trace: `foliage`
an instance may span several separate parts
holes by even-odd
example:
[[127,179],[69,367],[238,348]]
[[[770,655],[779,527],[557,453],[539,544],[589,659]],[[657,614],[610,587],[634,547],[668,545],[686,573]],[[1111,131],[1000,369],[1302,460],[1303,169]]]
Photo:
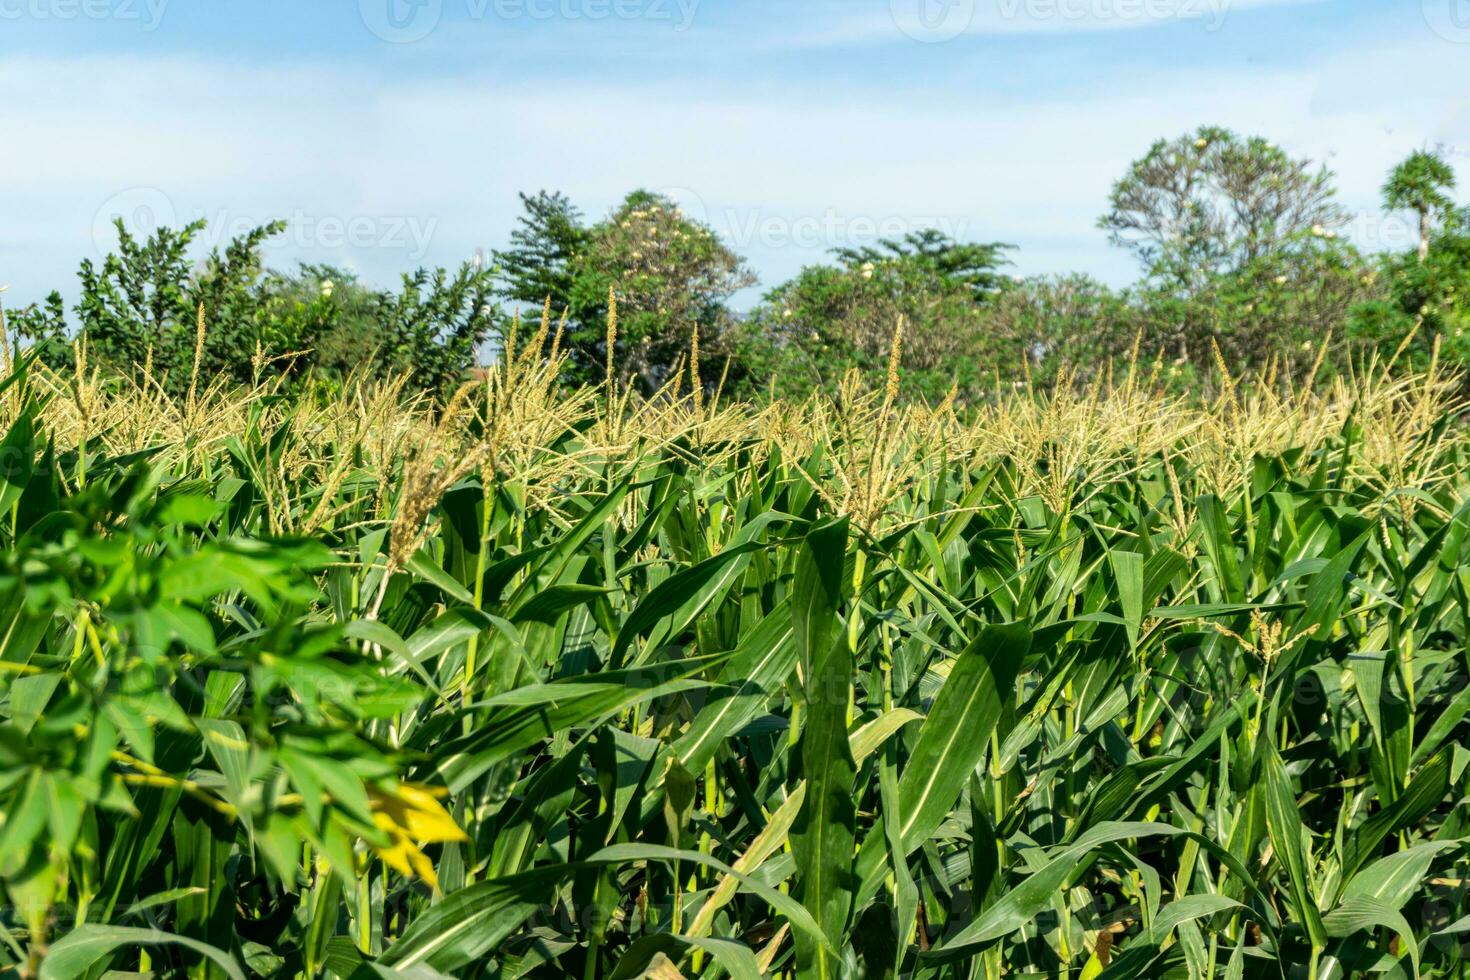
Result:
[[[564,338],[569,357],[569,376],[577,382],[603,381],[609,362],[620,366],[619,384],[635,380],[644,393],[652,393],[673,376],[697,329],[707,356],[704,363],[718,373],[728,351],[724,336],[731,323],[728,298],[756,281],[741,258],[724,245],[707,226],[686,216],[670,199],[645,191],[634,191],[603,221],[583,227],[579,214],[562,195],[521,196],[525,211],[508,250],[494,253],[502,274],[501,296],[568,315]],[[609,294],[616,292],[619,316],[617,348],[610,360],[605,329]],[[700,380],[708,388],[718,381],[719,373]]]
[[[259,248],[266,239],[284,230],[280,223],[255,228],[230,243],[224,250],[214,249],[196,271],[189,249],[206,224],[199,220],[179,230],[159,228],[146,240],[135,239],[118,219],[118,252],[108,254],[99,266],[84,258],[79,273],[80,298],[75,310],[93,358],[125,371],[149,361],[178,387],[193,373],[196,348],[201,369],[211,374],[248,372],[258,341],[263,341],[250,288],[262,275]],[[202,307],[204,319],[213,318],[216,328],[203,345],[197,344]]]
[[512,302],[539,307],[549,298],[553,309],[558,312],[571,309],[575,275],[573,265],[580,251],[585,247],[588,235],[581,214],[563,194],[540,191],[535,195],[519,194],[523,210],[516,228],[511,231],[509,248],[493,253],[499,272],[502,296]]
[[444,269],[420,270],[403,276],[400,292],[383,296],[380,301],[382,331],[386,343],[380,355],[381,375],[410,371],[416,384],[428,391],[450,393],[479,362],[479,348],[490,334],[500,315],[493,303],[493,280],[490,272],[466,263],[453,275]]
[[978,303],[963,289],[934,275],[931,267],[901,260],[811,268],[769,296],[740,330],[740,356],[752,380],[746,390],[801,396],[813,390],[835,391],[840,380],[832,364],[853,364],[874,378],[883,375],[895,323],[904,322],[902,360],[905,395],[936,402],[953,389],[963,403],[991,398],[996,386],[1097,379],[1132,352],[1169,361],[1166,380],[1193,385],[1216,369],[1217,350],[1238,371],[1274,367],[1299,380],[1314,368],[1322,341],[1336,337],[1329,354],[1328,369],[1342,369],[1354,353],[1342,329],[1362,304],[1377,299],[1383,290],[1371,262],[1339,238],[1309,234],[1312,243],[1258,258],[1236,271],[1213,276],[1191,294],[1181,294],[1166,284],[1147,284],[1118,292],[1084,276],[1034,277],[995,288]]
[[54,293],[43,304],[10,315],[18,334],[35,342],[44,361],[55,369],[71,362],[70,338],[84,336],[89,361],[121,376],[144,371],[172,394],[182,394],[200,374],[247,383],[264,371],[291,376],[311,371],[338,380],[355,371],[383,378],[412,368],[424,390],[447,392],[478,363],[478,348],[491,333],[499,315],[492,303],[491,275],[466,263],[457,273],[422,269],[404,277],[398,294],[368,289],[342,269],[303,265],[294,275],[267,271],[261,261],[262,244],[285,229],[277,222],[251,230],[196,262],[192,254],[204,221],[175,230],[163,226],[141,241],[118,221],[119,248],[97,264],[88,258],[81,263],[75,329],[66,322],[63,298]]
[[1422,367],[1437,355],[1458,368],[1470,364],[1470,253],[1470,211],[1452,214],[1440,229],[1432,233],[1422,258],[1415,253],[1387,254],[1381,257],[1379,274],[1385,286],[1384,297],[1355,309],[1351,322],[1352,336],[1376,347],[1386,357],[1401,357],[1405,362]]
[[752,391],[763,385],[791,398],[816,390],[834,392],[842,377],[838,365],[854,365],[869,373],[881,372],[888,360],[895,324],[903,323],[902,347],[905,389],[910,395],[937,402],[953,389],[968,399],[989,388],[995,375],[1018,377],[1029,354],[1025,339],[1015,334],[995,334],[986,316],[985,305],[1004,293],[1008,280],[999,273],[1008,245],[955,242],[932,230],[862,248],[837,250],[837,266],[807,266],[796,278],[772,291],[739,331],[739,356],[750,377]]
[[604,330],[586,328],[586,317],[594,314],[597,326],[604,321],[608,294],[616,290],[618,306],[618,342],[613,361],[621,372],[620,383],[635,378],[647,393],[659,388],[676,368],[679,355],[688,350],[696,328],[706,353],[717,356],[724,353],[723,337],[731,318],[725,304],[732,294],[756,282],[741,258],[723,245],[708,227],[689,218],[670,200],[647,192],[635,192],[607,219],[589,230],[587,246],[576,262],[577,277],[573,287],[573,305],[583,316],[582,326],[568,336],[572,351],[598,352],[608,364]]
[[[0,307],[0,314],[7,328],[12,328],[15,336],[29,341],[34,356],[42,363],[55,367],[62,365],[71,355],[71,339],[66,319],[65,301],[59,292],[52,291],[41,303],[35,303],[16,311],[7,311]],[[4,341],[7,350],[11,342],[11,332],[7,329]]]
[[1115,243],[1135,251],[1151,275],[1169,287],[1191,293],[1203,287],[1213,276],[1239,272],[1254,263],[1306,241],[1310,232],[1334,232],[1347,216],[1335,202],[1330,172],[1304,159],[1296,159],[1261,137],[1243,137],[1220,127],[1202,127],[1195,133],[1156,142],[1113,187],[1107,212],[1098,222]]
[[[1259,370],[1273,364],[1301,379],[1316,361],[1318,350],[1326,340],[1342,338],[1343,327],[1359,304],[1377,298],[1379,291],[1372,265],[1349,244],[1322,236],[1312,246],[1261,256],[1234,272],[1214,277],[1196,293],[1184,298],[1167,288],[1142,290],[1139,301],[1146,311],[1145,350],[1162,350],[1171,358],[1198,368],[1208,366],[1219,350],[1233,370]],[[1334,367],[1345,367],[1352,353],[1351,347],[1332,350]]]
[[1010,279],[999,271],[1010,262],[1004,255],[1015,247],[1001,243],[964,243],[956,241],[933,228],[907,233],[902,239],[882,239],[876,245],[838,248],[835,252],[844,268],[865,268],[895,263],[923,270],[929,279],[948,289],[967,291],[979,302],[991,297],[1008,285]]
[[[649,397],[676,379],[696,379],[704,396],[724,388],[745,397],[835,395],[849,366],[859,367],[870,387],[884,379],[900,322],[902,395],[936,404],[952,394],[963,405],[991,399],[998,387],[1099,379],[1122,357],[1163,358],[1162,380],[1183,390],[1205,384],[1221,358],[1235,370],[1274,370],[1296,381],[1346,370],[1368,349],[1386,361],[1426,368],[1436,355],[1455,368],[1470,363],[1463,299],[1470,284],[1470,217],[1453,208],[1454,171],[1436,153],[1417,152],[1392,172],[1384,188],[1386,208],[1418,212],[1424,239],[1419,253],[1364,255],[1337,233],[1345,214],[1335,201],[1330,173],[1261,139],[1208,126],[1171,141],[1160,141],[1116,183],[1102,227],[1146,261],[1147,276],[1118,291],[1079,275],[1008,277],[1010,245],[958,242],[932,230],[844,249],[772,290],[745,316],[731,310],[732,296],[755,282],[744,262],[709,229],[660,196],[636,190],[602,220],[590,224],[561,193],[521,194],[524,214],[489,270],[477,261],[455,271],[417,270],[394,291],[375,289],[345,269],[311,265],[288,273],[263,268],[259,250],[279,225],[260,227],[204,257],[195,256],[200,224],[138,240],[121,227],[118,253],[83,265],[73,327],[60,294],[9,315],[14,328],[53,370],[70,365],[72,338],[86,335],[88,365],[113,374],[147,373],[171,395],[183,395],[196,377],[230,377],[236,384],[277,376],[316,390],[334,390],[354,375],[383,379],[413,371],[409,385],[446,397],[478,364],[483,346],[511,349],[518,322],[495,305],[504,300],[529,322],[548,312],[570,384],[606,384],[608,364],[617,366],[616,386]],[[613,295],[620,315],[614,350],[608,351],[607,322]],[[1317,350],[1327,337],[1333,341],[1319,365]]]
[[209,382],[185,404],[121,380],[56,375],[33,363],[1,389],[0,532],[0,814],[0,957],[28,976],[607,977],[662,975],[1223,977],[1459,974],[1470,819],[1461,749],[1470,732],[1467,444],[1445,376],[1386,377],[1372,364],[1317,391],[1230,378],[1214,404],[1173,398],[1127,367],[1109,384],[1010,394],[972,414],[901,404],[892,388],[768,407],[561,391],[547,322],[477,383],[432,410],[392,381],[317,400]]
[[[1029,359],[1029,375],[1032,380],[1048,382],[1060,376],[1090,381],[1112,364],[1125,359],[1143,332],[1142,313],[1127,294],[1121,294],[1092,278],[1080,275],[1030,278],[999,293],[986,312],[984,329],[987,336],[1013,338],[1013,345]],[[1007,364],[1006,380],[1014,380],[1025,364]]]
[[1417,150],[1392,170],[1383,188],[1384,208],[1389,211],[1410,210],[1418,215],[1420,235],[1418,258],[1421,263],[1428,255],[1433,219],[1449,215],[1454,205],[1446,192],[1454,188],[1456,180],[1453,168],[1437,153]]
[[[307,365],[321,377],[342,379],[379,357],[387,342],[381,318],[382,293],[362,284],[355,273],[337,266],[302,264],[294,273],[268,272],[256,291],[260,319],[269,324],[281,324],[272,331],[272,343],[263,345],[267,351],[302,353],[289,363],[298,370]],[[309,347],[291,344],[307,337],[314,338]]]

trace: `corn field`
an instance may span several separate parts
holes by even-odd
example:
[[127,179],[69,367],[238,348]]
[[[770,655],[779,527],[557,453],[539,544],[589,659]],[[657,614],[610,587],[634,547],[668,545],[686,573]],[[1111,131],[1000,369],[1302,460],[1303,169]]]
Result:
[[549,321],[442,405],[414,396],[405,383],[241,390],[195,377],[185,399],[168,399],[145,367],[136,381],[106,376],[77,348],[75,371],[53,375],[19,358],[0,390],[0,894],[0,971],[19,977],[381,978],[890,977],[1461,977],[1470,958],[1470,703],[1467,437],[1452,377],[1396,374],[1379,364],[1296,390],[1272,378],[1222,379],[1208,404],[1163,395],[1155,368],[1136,363],[1094,386],[1014,391],[978,408],[902,403],[896,368],[887,386],[794,404],[732,405],[677,378],[652,399],[615,388],[563,391],[557,333]]

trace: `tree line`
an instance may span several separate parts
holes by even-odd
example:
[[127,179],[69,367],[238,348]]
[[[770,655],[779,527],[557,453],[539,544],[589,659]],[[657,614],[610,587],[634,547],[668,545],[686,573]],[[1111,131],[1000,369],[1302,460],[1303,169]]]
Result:
[[[264,225],[197,260],[192,256],[204,222],[137,237],[119,220],[117,251],[79,267],[79,298],[69,309],[59,294],[9,315],[13,328],[57,368],[71,363],[73,339],[84,338],[90,362],[126,372],[146,367],[165,387],[186,384],[194,368],[246,381],[282,374],[324,384],[408,372],[426,389],[443,392],[471,374],[485,351],[504,344],[516,318],[550,311],[568,357],[567,383],[601,383],[611,368],[624,384],[652,393],[688,366],[698,336],[700,384],[741,394],[797,397],[838,383],[841,365],[884,371],[896,325],[903,322],[903,390],[919,398],[976,400],[1005,385],[1093,379],[1126,356],[1157,362],[1166,384],[1194,385],[1223,358],[1233,371],[1263,370],[1284,378],[1319,369],[1318,349],[1331,337],[1328,370],[1366,352],[1470,366],[1470,208],[1455,203],[1455,171],[1438,151],[1416,151],[1387,176],[1381,197],[1384,210],[1408,218],[1416,238],[1407,248],[1366,250],[1345,233],[1352,217],[1339,202],[1330,170],[1262,138],[1205,127],[1150,147],[1115,183],[1098,225],[1141,263],[1138,282],[1119,290],[1081,274],[1022,278],[1008,274],[1015,248],[1002,242],[966,242],[929,229],[835,252],[773,288],[746,314],[731,309],[731,296],[757,283],[749,266],[714,230],[659,194],[636,190],[602,220],[590,221],[561,193],[521,194],[522,212],[505,248],[454,270],[420,268],[389,290],[370,286],[344,269],[308,264],[288,273],[265,268],[261,247],[285,225]],[[615,294],[619,317],[615,351],[607,351],[608,299]]]

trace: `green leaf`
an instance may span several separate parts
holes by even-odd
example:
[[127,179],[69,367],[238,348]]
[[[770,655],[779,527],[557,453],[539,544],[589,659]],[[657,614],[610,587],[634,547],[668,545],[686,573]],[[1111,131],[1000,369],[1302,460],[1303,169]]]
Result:
[[833,943],[803,906],[790,897],[762,882],[757,877],[739,873],[717,859],[699,852],[646,844],[617,844],[602,849],[588,858],[588,864],[604,863],[618,865],[636,861],[658,860],[672,862],[687,862],[712,868],[739,881],[742,889],[754,894],[788,919],[796,933],[808,935],[834,958],[837,951]]
[[1302,842],[1304,831],[1296,797],[1281,760],[1274,747],[1268,746],[1264,756],[1264,787],[1268,830],[1274,851],[1287,873],[1292,902],[1313,946],[1320,950],[1325,948],[1327,938]]
[[577,870],[572,864],[536,869],[494,880],[478,883],[447,896],[414,919],[404,934],[385,951],[378,962],[404,970],[422,963],[444,972],[455,971],[479,958],[496,947],[520,927],[525,920],[548,902],[553,888]]
[[[841,630],[839,615],[848,533],[845,520],[817,526],[808,533],[797,560],[792,606],[798,655],[807,668],[805,691],[806,716],[800,742],[800,759],[807,786],[805,801],[789,834],[798,869],[797,895],[827,936],[844,936],[853,900],[852,871],[856,815],[853,791],[856,767],[850,750],[846,720],[854,672],[852,653]],[[840,968],[836,958],[805,934],[797,934],[798,970],[822,978],[836,978]]]
[[32,477],[37,452],[35,444],[35,405],[28,400],[0,443],[0,511],[8,515],[11,508],[19,499]]
[[1450,788],[1450,753],[1441,752],[1424,765],[1413,777],[1404,792],[1391,804],[1371,816],[1348,836],[1344,845],[1342,863],[1342,882],[1350,883],[1357,870],[1372,858],[1388,836],[1414,824],[1443,801]]
[[633,670],[598,674],[599,683],[593,686],[562,682],[519,689],[483,705],[497,709],[482,714],[469,735],[437,744],[430,766],[452,793],[459,793],[497,763],[565,731],[598,721],[637,704],[675,693],[709,686],[691,678],[726,659],[721,656],[651,665]]
[[1144,589],[1144,560],[1142,555],[1129,551],[1111,550],[1108,555],[1113,568],[1119,600],[1128,633],[1130,646],[1137,647],[1143,613]]
[[741,640],[718,679],[729,688],[713,695],[712,701],[697,714],[687,730],[675,743],[675,749],[682,763],[693,771],[701,771],[723,741],[754,719],[791,673],[798,657],[789,605],[784,601]]
[[1150,925],[1149,934],[1154,943],[1161,944],[1166,940],[1170,933],[1185,923],[1212,916],[1227,909],[1247,909],[1244,905],[1226,896],[1218,894],[1185,895],[1164,906]]
[[1364,896],[1358,896],[1344,901],[1323,919],[1323,928],[1328,937],[1347,937],[1361,931],[1374,931],[1379,928],[1389,928],[1401,937],[1400,947],[1407,949],[1413,971],[1413,976],[1417,977],[1419,972],[1419,949],[1413,930],[1398,910],[1378,900]]
[[780,516],[768,513],[742,530],[737,539],[714,556],[675,574],[658,585],[641,600],[618,631],[610,659],[613,668],[622,667],[628,649],[637,638],[658,629],[652,645],[657,646],[661,639],[678,636],[707,608],[719,602],[747,567],[752,553],[764,549],[764,545],[747,539]]
[[[984,758],[1006,699],[1012,697],[1016,677],[1030,647],[1031,631],[1022,624],[988,626],[955,661],[922,726],[898,785],[901,819],[899,833],[906,855],[921,845],[945,819],[971,774]],[[886,859],[886,830],[876,826],[863,841],[858,863],[861,903],[876,891]]]
[[41,966],[39,980],[71,980],[86,975],[95,965],[121,948],[139,946],[177,945],[209,959],[232,980],[245,980],[245,973],[231,956],[218,948],[196,940],[153,929],[94,924],[83,924],[52,944]]
[[1045,864],[1006,893],[973,921],[930,952],[927,957],[947,962],[978,953],[996,941],[1032,923],[1040,912],[1051,904],[1070,877],[1078,870],[1079,862],[1096,849],[1132,838],[1178,837],[1195,842],[1221,860],[1231,872],[1245,881],[1250,880],[1247,870],[1213,842],[1199,835],[1163,823],[1103,823],[1085,834],[1072,845],[1052,850]]

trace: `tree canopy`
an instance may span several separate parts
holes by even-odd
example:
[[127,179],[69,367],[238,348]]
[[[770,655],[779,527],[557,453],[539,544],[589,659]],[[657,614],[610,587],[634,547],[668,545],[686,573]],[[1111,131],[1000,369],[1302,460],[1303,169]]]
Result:
[[[1122,357],[1155,358],[1164,379],[1185,386],[1213,370],[1221,356],[1233,368],[1296,378],[1369,352],[1421,362],[1435,356],[1470,366],[1470,210],[1455,204],[1455,169],[1437,151],[1416,150],[1386,176],[1382,207],[1418,217],[1417,249],[1366,253],[1340,232],[1346,220],[1330,171],[1261,137],[1204,127],[1152,145],[1115,183],[1100,227],[1145,263],[1140,281],[1118,290],[1081,274],[1011,276],[1014,247],[999,241],[960,241],[933,229],[843,245],[766,292],[747,313],[732,305],[757,280],[745,260],[713,230],[664,196],[638,189],[592,221],[562,192],[521,193],[522,215],[492,262],[410,271],[392,290],[369,286],[347,269],[314,264],[283,272],[265,267],[261,248],[285,226],[270,222],[202,253],[203,221],[138,237],[120,222],[115,252],[80,264],[78,298],[69,308],[59,293],[10,315],[13,325],[55,366],[72,360],[71,339],[84,337],[90,363],[125,372],[147,365],[159,384],[177,392],[199,374],[248,382],[262,374],[310,377],[318,383],[410,373],[415,385],[440,394],[463,382],[508,336],[513,316],[539,317],[544,308],[560,323],[557,344],[568,356],[566,384],[602,384],[610,364],[620,385],[651,395],[692,364],[697,335],[699,382],[707,391],[723,383],[745,395],[834,391],[849,365],[882,382],[901,326],[898,365],[907,397],[977,401],[1016,385],[1098,378]],[[617,297],[616,348],[608,351],[609,298]],[[1317,353],[1329,339],[1332,347],[1324,368]]]
[[1260,137],[1243,137],[1220,127],[1202,127],[1194,133],[1154,143],[1113,187],[1108,210],[1098,222],[1113,242],[1138,254],[1150,276],[1189,292],[1201,288],[1212,276],[1239,272],[1259,259],[1338,232],[1348,216],[1336,201],[1331,172],[1304,158],[1294,158],[1274,143]]

